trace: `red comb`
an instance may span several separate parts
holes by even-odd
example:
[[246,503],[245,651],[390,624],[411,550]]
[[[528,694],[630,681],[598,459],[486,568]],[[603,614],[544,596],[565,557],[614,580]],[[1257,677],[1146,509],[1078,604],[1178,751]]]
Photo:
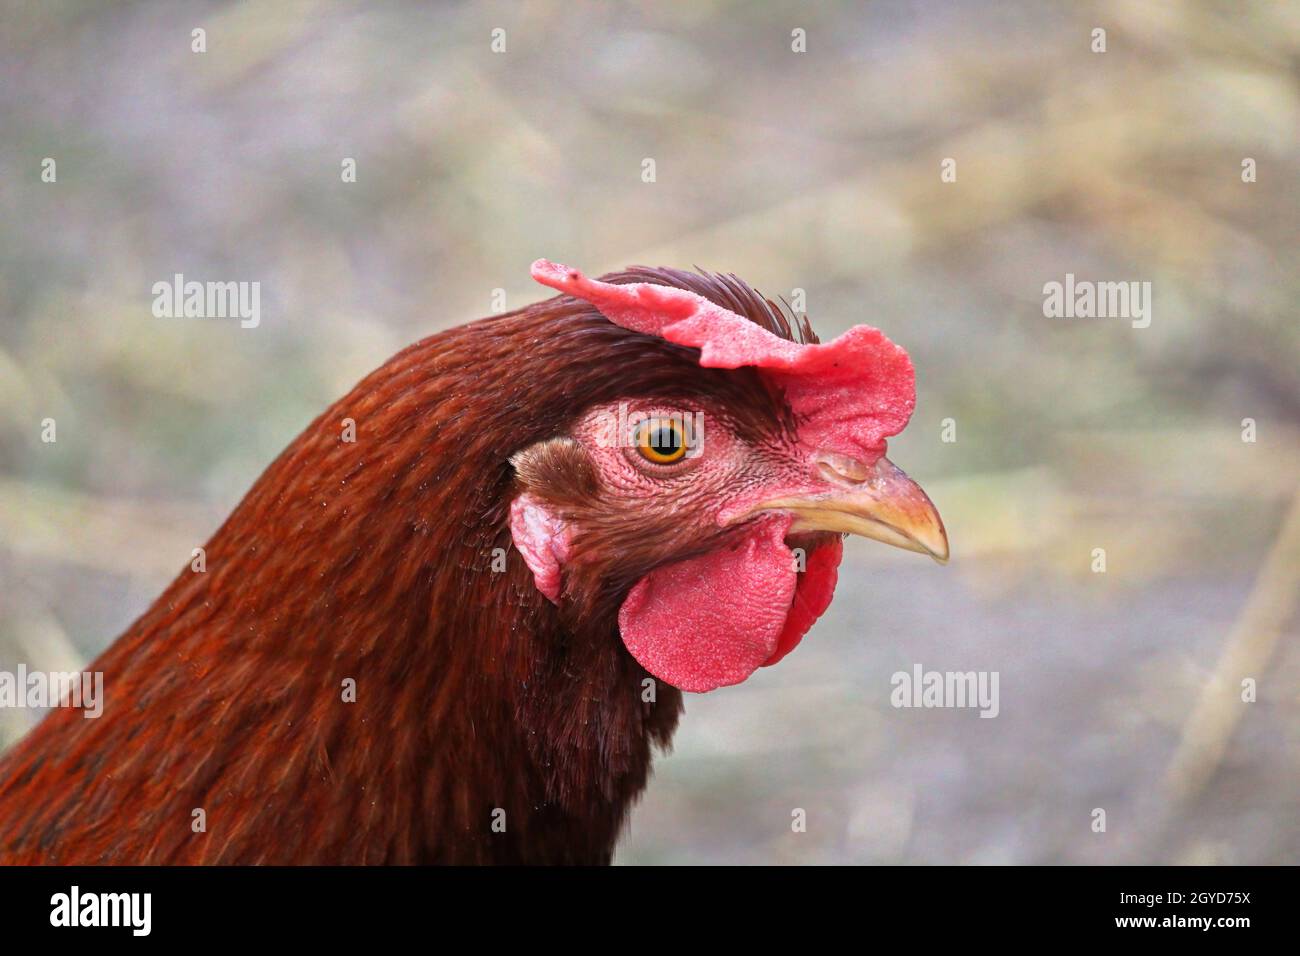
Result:
[[577,270],[540,259],[532,264],[531,275],[540,283],[589,302],[614,323],[630,330],[658,336],[672,343],[701,349],[700,366],[729,369],[751,366],[762,370],[781,389],[800,423],[800,440],[817,450],[839,452],[870,464],[885,452],[885,439],[903,430],[915,405],[914,371],[906,352],[873,327],[858,325],[826,344],[802,345],[778,337],[753,322],[694,293],[675,287],[645,283],[618,285],[590,279]]

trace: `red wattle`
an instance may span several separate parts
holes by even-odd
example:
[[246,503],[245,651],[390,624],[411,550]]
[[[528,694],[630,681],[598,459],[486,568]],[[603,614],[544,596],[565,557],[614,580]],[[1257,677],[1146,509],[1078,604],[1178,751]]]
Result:
[[842,538],[836,537],[813,550],[807,557],[806,570],[798,576],[795,595],[774,653],[762,666],[771,666],[779,661],[796,647],[811,627],[830,605],[838,577],[838,567],[842,559],[843,547]]
[[797,573],[794,555],[783,540],[791,520],[787,518],[764,522],[734,546],[656,569],[640,580],[629,593],[619,613],[619,631],[628,650],[651,674],[685,691],[704,692],[743,681],[759,667],[774,663],[794,648],[832,599],[842,547],[838,539],[811,552],[804,574]]

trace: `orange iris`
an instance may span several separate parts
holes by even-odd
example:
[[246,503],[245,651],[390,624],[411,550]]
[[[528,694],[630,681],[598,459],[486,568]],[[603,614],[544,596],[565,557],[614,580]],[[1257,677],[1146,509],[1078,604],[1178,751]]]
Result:
[[672,464],[684,458],[687,450],[685,438],[681,424],[673,419],[663,418],[651,418],[639,423],[636,430],[636,448],[641,457],[654,464]]

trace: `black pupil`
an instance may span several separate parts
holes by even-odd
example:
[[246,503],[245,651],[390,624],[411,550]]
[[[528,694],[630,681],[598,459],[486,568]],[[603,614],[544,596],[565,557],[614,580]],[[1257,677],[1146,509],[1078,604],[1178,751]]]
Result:
[[665,426],[654,426],[650,434],[649,444],[655,453],[663,457],[670,457],[675,454],[680,447],[680,437],[675,429]]

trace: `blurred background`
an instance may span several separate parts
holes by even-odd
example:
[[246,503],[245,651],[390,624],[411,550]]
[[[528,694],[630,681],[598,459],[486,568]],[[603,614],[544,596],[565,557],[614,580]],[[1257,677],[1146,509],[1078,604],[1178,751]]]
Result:
[[[654,4],[242,2],[0,4],[0,668],[77,669],[91,660],[157,596],[279,451],[324,407],[407,342],[489,313],[496,288],[511,309],[550,295],[527,278],[539,255],[599,273],[636,263],[732,271],[774,298],[800,290],[824,341],[856,322],[879,326],[909,351],[918,370],[919,406],[890,456],[928,490],[947,521],[954,557],[947,568],[861,540],[849,543],[836,602],[794,655],[738,687],[695,697],[617,855],[620,863],[1294,863],[1300,861],[1300,503],[1299,291],[1300,4],[1116,2]],[[261,282],[262,322],[154,319],[151,286],[180,272],[190,279]],[[1000,714],[892,708],[890,675],[914,667],[1000,673]],[[1043,286],[1070,273],[1082,280],[1151,282],[1152,321],[1044,317]],[[37,715],[0,709],[0,747],[20,736]],[[57,443],[40,441],[44,418],[57,420]],[[793,809],[807,812],[807,833],[791,832]],[[1256,680],[1257,700],[1242,702],[1242,679]]]

